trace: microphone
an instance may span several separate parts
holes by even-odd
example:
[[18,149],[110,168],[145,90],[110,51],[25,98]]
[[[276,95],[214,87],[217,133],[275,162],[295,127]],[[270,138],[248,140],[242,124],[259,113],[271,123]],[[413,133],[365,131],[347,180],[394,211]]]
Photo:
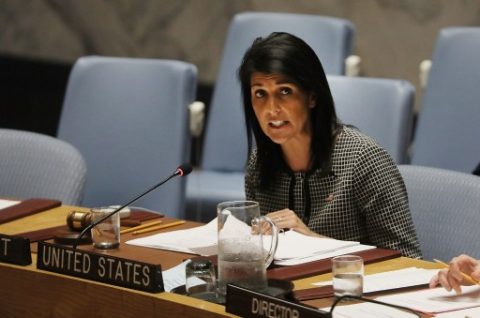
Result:
[[78,236],[73,244],[73,249],[76,249],[78,244],[83,236],[94,227],[108,218],[112,216],[120,211],[129,205],[135,202],[144,196],[157,188],[176,176],[180,176],[183,177],[189,174],[192,170],[192,166],[188,163],[184,163],[177,168],[174,173],[159,183],[153,186],[144,192],[129,201],[115,210],[94,222],[85,227],[82,231]]

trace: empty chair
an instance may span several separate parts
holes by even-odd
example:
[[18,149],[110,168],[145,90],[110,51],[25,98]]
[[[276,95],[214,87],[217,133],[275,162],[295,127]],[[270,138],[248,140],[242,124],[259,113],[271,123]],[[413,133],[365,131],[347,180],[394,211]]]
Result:
[[418,118],[412,155],[412,164],[435,167],[471,173],[480,161],[480,103],[480,90],[478,86],[480,79],[480,65],[478,56],[480,51],[480,27],[470,27],[468,28],[448,28],[441,30],[437,39],[432,58],[432,64]]
[[374,138],[383,148],[387,150],[397,164],[408,163],[407,153],[410,141],[413,117],[414,88],[409,82],[402,80],[337,76],[329,75],[328,79],[331,90],[333,96],[338,117],[344,124],[351,124],[367,135]]
[[229,28],[210,107],[204,140],[200,169],[194,171],[187,182],[187,211],[191,217],[197,218],[202,214],[200,220],[207,221],[216,215],[216,205],[221,201],[244,198],[243,177],[247,154],[247,143],[241,97],[241,91],[236,72],[247,49],[258,36],[266,36],[273,32],[280,31],[292,33],[306,41],[316,52],[320,58],[327,74],[343,74],[345,58],[350,54],[353,40],[354,26],[347,20],[313,15],[282,13],[248,12],[235,15]]
[[464,173],[443,169],[429,167],[408,165],[400,165],[399,168],[405,182],[409,199],[410,208],[424,258],[428,260],[435,258],[447,261],[458,254],[467,253],[473,256],[480,257],[480,240],[478,240],[478,226],[480,219],[480,177]]
[[86,164],[80,153],[68,143],[55,138],[37,133],[7,129],[0,129],[0,197],[17,199],[44,198],[60,200],[63,204],[72,205],[80,205],[82,197],[86,174]]
[[[58,137],[76,146],[86,159],[88,170],[85,192],[84,205],[91,207],[125,203],[135,196],[173,173],[176,168],[188,158],[189,137],[188,128],[188,106],[195,98],[197,68],[189,63],[170,60],[100,57],[82,57],[75,63],[69,79],[58,131]],[[136,204],[171,216],[182,217],[184,208],[185,185],[183,178],[171,181],[142,199]]]

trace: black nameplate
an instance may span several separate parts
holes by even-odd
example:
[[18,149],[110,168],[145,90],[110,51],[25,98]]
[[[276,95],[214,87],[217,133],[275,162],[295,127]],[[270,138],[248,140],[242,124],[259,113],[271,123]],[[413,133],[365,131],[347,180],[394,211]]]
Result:
[[22,237],[16,236],[12,236],[0,234],[0,262],[4,262],[19,265],[29,265],[32,263],[30,247],[30,240]]
[[257,318],[261,317],[272,318],[331,318],[330,313],[321,311],[314,308],[297,303],[288,301],[246,289],[232,284],[227,284],[226,305],[226,312],[248,318]]
[[161,266],[111,256],[103,254],[94,253],[60,245],[48,243],[41,241],[38,244],[38,249],[37,268],[49,271],[78,277],[143,291],[152,292],[160,292],[164,291]]

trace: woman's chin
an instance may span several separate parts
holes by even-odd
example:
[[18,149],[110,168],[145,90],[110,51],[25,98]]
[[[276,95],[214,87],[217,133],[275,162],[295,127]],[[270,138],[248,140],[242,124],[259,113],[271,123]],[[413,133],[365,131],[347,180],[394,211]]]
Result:
[[269,136],[270,140],[274,143],[280,145],[281,145],[288,140],[286,139],[288,138],[276,136]]

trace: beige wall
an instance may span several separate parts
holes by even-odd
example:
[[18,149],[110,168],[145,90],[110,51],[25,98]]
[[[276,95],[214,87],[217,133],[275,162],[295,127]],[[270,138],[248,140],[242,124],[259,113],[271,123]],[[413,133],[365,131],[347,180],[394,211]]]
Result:
[[6,0],[0,0],[0,54],[16,55],[72,63],[78,57],[91,54],[181,59],[198,65],[200,80],[205,83],[214,83],[221,52],[229,21],[235,13],[248,10],[308,13],[346,18],[351,20],[356,26],[354,53],[360,55],[363,61],[363,72],[365,76],[397,78],[409,80],[418,88],[418,66],[421,60],[430,57],[437,32],[444,26],[471,26],[480,25],[480,0],[248,0]]

